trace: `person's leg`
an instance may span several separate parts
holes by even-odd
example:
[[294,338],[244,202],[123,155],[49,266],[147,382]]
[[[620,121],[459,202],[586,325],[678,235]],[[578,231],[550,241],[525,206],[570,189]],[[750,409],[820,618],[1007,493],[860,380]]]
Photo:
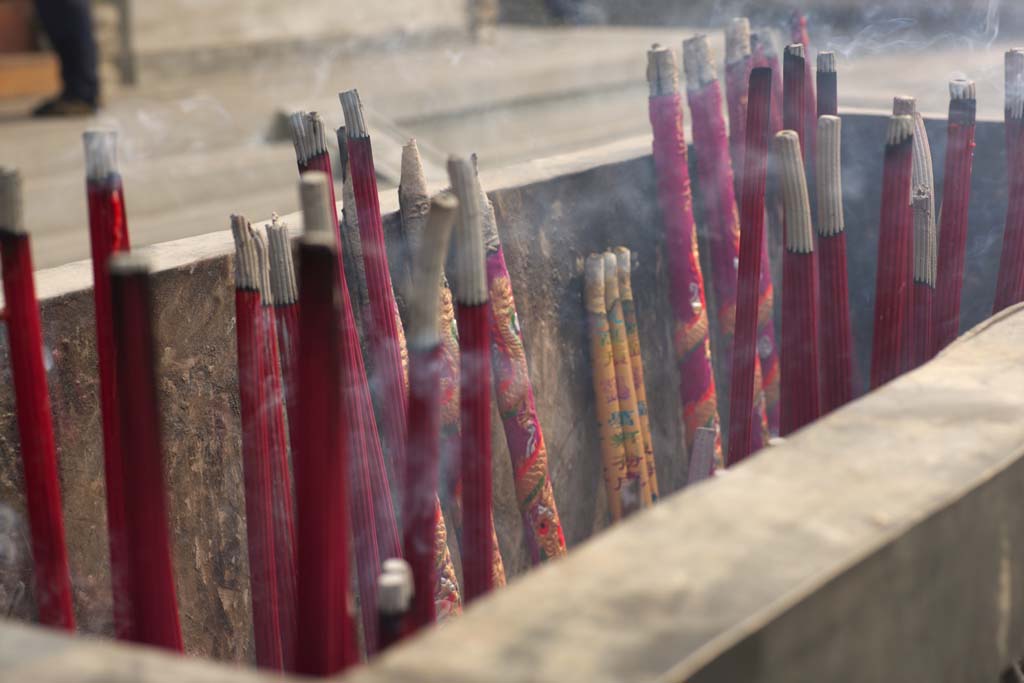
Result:
[[99,87],[97,73],[97,47],[95,41],[89,0],[36,0],[37,14],[60,60],[64,87],[62,97],[69,99],[81,100],[96,107],[99,99]]

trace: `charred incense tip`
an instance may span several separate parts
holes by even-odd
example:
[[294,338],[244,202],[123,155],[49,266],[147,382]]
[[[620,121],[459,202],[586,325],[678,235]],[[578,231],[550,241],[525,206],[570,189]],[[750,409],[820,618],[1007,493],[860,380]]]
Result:
[[802,61],[806,59],[804,46],[800,43],[793,43],[786,46],[784,53],[784,59],[798,59]]
[[[398,189],[401,223],[408,245],[409,253],[413,254],[417,252],[422,230],[430,210],[431,205],[421,158],[415,139],[410,139],[402,148],[400,185]],[[345,202],[348,209],[348,197],[346,185]]]
[[304,164],[317,155],[324,154],[327,150],[325,132],[325,127],[322,117],[316,112],[295,112],[289,117],[289,121],[293,143],[298,163]]
[[678,69],[673,52],[669,49],[658,44],[654,44],[648,52],[647,77],[651,96],[667,95],[678,92]]
[[751,31],[749,19],[745,17],[734,17],[725,28],[726,64],[733,64],[751,56]]
[[894,115],[890,117],[887,130],[887,145],[894,146],[905,142],[909,140],[913,137],[914,123],[913,117],[908,115]]
[[684,70],[688,89],[695,90],[716,80],[717,76],[714,64],[714,59],[710,43],[706,35],[700,34],[682,42]]
[[973,80],[963,79],[954,79],[949,82],[950,99],[955,100],[976,100],[976,85]]
[[620,300],[620,293],[618,283],[618,265],[616,255],[610,251],[602,253],[603,269],[605,306],[607,310],[611,310],[612,306]]
[[490,254],[499,250],[501,246],[493,203],[491,201],[479,180],[478,158],[474,152],[471,156],[474,173],[474,180],[480,203],[482,215],[482,226],[485,251]]
[[587,257],[585,264],[585,306],[587,311],[594,314],[602,314],[606,313],[605,295],[604,260],[603,254],[592,254]]
[[410,347],[432,348],[440,342],[439,317],[437,313],[442,271],[458,206],[456,197],[449,193],[441,193],[433,198],[430,204],[429,215],[413,265],[412,287],[409,298],[409,314],[408,343]]
[[916,112],[916,100],[913,96],[900,95],[893,98],[893,115],[904,115],[913,116]]
[[287,226],[275,213],[272,217],[272,222],[265,226],[268,244],[271,282],[271,288],[273,300],[277,305],[290,305],[296,303],[298,299],[297,284]]
[[265,305],[273,305],[274,301],[272,293],[272,287],[270,279],[270,272],[269,253],[266,241],[262,234],[254,230],[249,225],[249,229],[256,256],[257,278],[258,290],[260,294],[261,302]]
[[1024,48],[1014,48],[1006,52],[1005,57],[1005,107],[1008,116],[1017,119],[1024,118]]
[[105,130],[87,130],[83,135],[85,154],[86,178],[93,181],[103,181],[118,172],[117,151],[117,131]]
[[304,219],[304,229],[305,233],[324,232],[332,235],[335,228],[335,221],[333,217],[334,207],[330,206],[329,183],[330,179],[325,173],[317,171],[304,173],[299,182],[300,201]]
[[0,231],[9,234],[18,234],[24,232],[21,181],[20,173],[15,169],[0,167]]
[[346,129],[345,126],[341,126],[336,129],[336,139],[339,151],[338,157],[339,167],[343,182],[349,181],[348,164],[348,155]]
[[347,134],[350,139],[358,139],[368,137],[362,105],[357,90],[353,89],[339,94],[339,98],[342,106]]
[[631,252],[627,247],[619,246],[614,249],[617,266],[619,293],[622,300],[633,301],[633,296],[631,282]]
[[151,271],[151,265],[149,259],[138,254],[130,252],[116,252],[109,257],[108,264],[108,272],[113,277],[119,277],[144,276],[149,275]]
[[231,215],[231,228],[235,246],[235,257],[234,268],[236,289],[248,291],[260,291],[262,278],[260,258],[249,221],[243,215]]
[[836,54],[831,51],[821,51],[817,53],[817,73],[836,73],[837,69]]
[[[407,562],[394,558],[385,561],[382,566],[382,572],[378,579],[378,609],[381,613],[391,616],[398,616],[409,611],[414,592],[414,584],[412,578],[412,572]],[[404,564],[404,568],[396,564],[400,562]]]
[[780,175],[786,226],[785,246],[788,251],[798,253],[810,253],[814,250],[813,232],[808,193],[799,137],[795,131],[783,130],[776,134],[774,141],[774,151]]
[[838,116],[824,115],[818,118],[816,154],[816,183],[818,219],[817,230],[820,236],[834,236],[844,231],[844,215],[842,199],[841,162],[841,120]]
[[454,298],[463,305],[482,305],[488,298],[482,223],[482,210],[475,180],[475,173],[471,161],[453,156],[449,158],[447,166],[452,189],[459,202],[459,217],[454,233],[450,267],[447,269]]
[[777,50],[774,41],[770,33],[764,30],[751,33],[751,44],[752,52],[756,54],[761,54],[767,57],[777,57]]
[[914,264],[913,277],[915,281],[934,287],[936,283],[937,273],[937,238],[932,215],[933,198],[930,194],[915,192],[912,201],[914,217]]

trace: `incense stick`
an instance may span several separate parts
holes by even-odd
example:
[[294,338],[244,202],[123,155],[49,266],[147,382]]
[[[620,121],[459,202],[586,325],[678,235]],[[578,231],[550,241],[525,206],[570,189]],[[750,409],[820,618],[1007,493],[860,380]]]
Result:
[[116,357],[111,318],[110,287],[107,263],[112,254],[129,249],[123,187],[116,156],[117,135],[110,131],[87,131],[83,136],[85,150],[86,178],[92,265],[93,274],[100,403],[101,409],[108,533],[110,552],[114,628],[117,637],[123,640],[132,638],[131,608],[126,599],[130,590],[128,568],[130,560],[125,538],[124,492],[117,392]]
[[43,358],[43,340],[34,280],[29,237],[22,225],[21,178],[17,171],[0,167],[0,251],[10,364],[14,387],[16,414],[34,570],[36,606],[40,623],[74,632],[75,624],[59,482],[50,398]]
[[[386,649],[407,635],[405,623],[410,611],[414,594],[412,569],[404,560],[392,558],[385,561],[382,573],[378,581],[379,639],[379,652]],[[397,569],[394,563],[401,563],[405,566]]]
[[1009,199],[993,311],[997,312],[1024,299],[1024,50],[1016,49],[1007,52],[1005,58],[1006,99],[1005,112],[1005,130],[1007,145],[1007,168]]
[[412,280],[413,287],[409,301],[409,344],[410,364],[408,452],[406,480],[409,484],[404,496],[404,536],[403,551],[412,568],[414,587],[410,626],[414,631],[435,621],[435,548],[440,432],[440,397],[441,349],[437,310],[442,268],[457,207],[457,201],[451,195],[440,195],[433,200],[417,253]]
[[913,240],[913,219],[910,197],[912,171],[913,119],[909,116],[892,116],[889,121],[882,182],[883,188],[881,210],[878,265],[876,285],[875,312],[872,352],[871,387],[876,388],[896,377],[906,368],[909,360],[909,318],[912,304]]
[[364,261],[352,177],[349,166],[346,128],[342,126],[336,129],[339,150],[339,165],[343,182],[342,193],[343,207],[339,223],[340,239],[343,261],[354,313],[358,328],[365,332],[369,327],[369,296],[367,290]]
[[751,33],[751,44],[754,67],[765,67],[771,69],[771,76],[770,131],[773,135],[783,129],[783,71],[776,46],[770,30],[763,30]]
[[491,387],[489,310],[486,268],[481,220],[481,209],[475,185],[473,166],[468,160],[452,157],[447,164],[453,190],[459,202],[459,218],[454,236],[451,260],[447,269],[450,275],[452,291],[456,304],[456,316],[460,345],[460,420],[461,428],[460,469],[463,488],[463,569],[466,603],[474,600],[493,588],[492,562],[493,544],[490,420],[491,414],[490,397]]
[[804,127],[798,131],[800,137],[807,173],[813,177],[811,166],[814,158],[816,143],[815,139],[817,111],[814,80],[810,60],[805,57],[810,54],[810,44],[807,26],[807,17],[798,10],[793,12],[790,23],[791,35],[791,41],[802,46],[805,58],[803,65],[804,72],[803,121]]
[[790,129],[776,134],[774,141],[774,150],[780,175],[787,230],[785,247],[782,343],[782,393],[781,436],[787,436],[816,419],[820,413],[818,359],[818,333],[816,309],[818,276],[814,257],[814,238],[807,187],[798,134]]
[[602,254],[590,254],[585,263],[585,279],[584,302],[587,315],[590,341],[590,354],[595,400],[595,410],[599,432],[608,508],[613,522],[620,520],[625,513],[621,493],[627,479],[626,455],[622,440],[622,429],[610,328],[607,314],[605,292],[604,259]]
[[[743,16],[732,19],[725,29],[725,77],[728,118],[728,134],[730,155],[734,168],[741,168],[743,144],[745,137],[745,130],[747,103],[747,90],[750,71],[753,67],[750,25],[749,20]],[[738,178],[736,190],[738,193]]]
[[816,117],[825,115],[838,116],[837,70],[835,53],[830,51],[822,51],[817,54],[817,69],[816,73],[817,95]]
[[[298,559],[298,627],[296,672],[309,675],[330,676],[358,661],[354,629],[348,607],[349,564],[348,533],[349,526],[348,473],[352,442],[344,432],[359,430],[350,420],[360,414],[344,406],[352,401],[346,388],[361,381],[343,356],[351,353],[343,328],[345,320],[338,310],[337,236],[323,229],[326,215],[316,219],[317,197],[325,204],[328,197],[326,176],[314,172],[304,179],[303,206],[307,231],[299,242],[299,292],[300,296],[298,372],[299,409],[296,419],[300,422],[294,460],[297,505]],[[376,646],[376,591],[364,591],[360,576],[360,600],[373,602],[374,628],[364,636]],[[354,509],[365,519],[354,519],[357,561],[365,562],[358,525],[370,517],[367,510],[355,504]]]
[[148,264],[130,253],[112,256],[109,263],[112,321],[117,354],[117,380],[121,452],[132,456],[123,460],[125,528],[130,560],[132,639],[137,642],[177,651],[183,651],[171,557],[155,363],[156,355],[153,330],[151,285]]
[[968,207],[973,160],[976,110],[975,85],[973,81],[955,80],[950,82],[950,100],[947,124],[947,142],[944,166],[943,203],[940,217],[937,274],[934,310],[934,342],[936,352],[948,345],[959,334],[961,295],[964,276],[965,253],[968,224]]
[[822,115],[818,121],[816,156],[817,212],[817,230],[820,259],[819,283],[821,296],[820,317],[821,413],[826,414],[850,401],[853,396],[853,348],[850,315],[846,239],[841,176],[841,119],[836,116]]
[[[675,319],[674,344],[680,375],[680,396],[683,404],[686,445],[690,449],[698,426],[719,427],[715,387],[710,358],[709,327],[703,280],[699,262],[689,174],[675,59],[671,51],[655,45],[648,53],[649,113],[653,131],[655,168],[658,179],[658,200],[664,224],[672,306]],[[716,454],[716,463],[721,461],[720,439]]]
[[[737,294],[737,307],[730,402],[733,415],[749,415],[753,409],[754,395],[755,358],[757,353],[758,306],[764,242],[764,207],[767,167],[767,151],[770,122],[772,73],[770,69],[759,67],[751,71],[743,173],[741,177],[741,232]],[[733,465],[747,457],[751,452],[752,431],[747,420],[732,420],[730,424],[728,465]]]
[[289,442],[294,449],[297,439],[297,388],[296,351],[298,339],[298,291],[288,227],[275,213],[271,223],[265,226],[269,253],[271,284],[279,358],[288,424]]

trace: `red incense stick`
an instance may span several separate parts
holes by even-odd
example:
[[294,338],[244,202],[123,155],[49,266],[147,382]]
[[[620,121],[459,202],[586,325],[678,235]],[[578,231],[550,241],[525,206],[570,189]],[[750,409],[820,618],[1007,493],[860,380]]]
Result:
[[183,647],[179,621],[169,535],[160,420],[155,367],[156,359],[151,308],[152,299],[149,267],[142,259],[130,254],[119,254],[109,260],[113,332],[117,350],[117,379],[121,452],[132,454],[123,460],[125,527],[130,562],[132,637],[134,641],[181,652]]
[[786,436],[816,419],[819,414],[818,332],[816,310],[818,276],[814,257],[814,239],[806,180],[798,134],[790,129],[775,135],[774,148],[785,210],[786,234],[784,261],[784,283],[781,363],[782,381],[781,435]]
[[409,484],[404,495],[404,555],[412,569],[414,583],[410,625],[413,630],[429,625],[435,620],[435,545],[441,414],[441,351],[438,309],[442,270],[458,202],[450,195],[440,195],[433,200],[427,225],[423,229],[415,262],[409,304],[409,333],[408,337],[410,364],[408,454],[406,480]]
[[841,120],[838,116],[824,115],[818,119],[816,156],[817,214],[817,231],[819,252],[820,321],[821,413],[826,414],[850,401],[853,396],[853,347],[850,314],[847,257],[841,174]]
[[[725,70],[726,95],[729,126],[728,130],[729,148],[733,167],[742,168],[742,154],[745,130],[747,103],[747,93],[750,71],[753,67],[750,26],[749,20],[745,16],[731,19],[725,30],[726,57]],[[736,192],[740,191],[737,183]]]
[[350,375],[344,358],[347,341],[342,328],[344,318],[339,311],[337,237],[331,234],[326,210],[318,219],[311,216],[308,187],[314,187],[321,198],[319,209],[328,209],[327,177],[318,173],[303,181],[303,207],[307,217],[319,224],[301,238],[299,250],[299,291],[300,295],[298,373],[298,439],[294,460],[297,505],[298,593],[298,626],[296,672],[328,677],[358,662],[354,628],[349,611],[348,470],[352,441],[344,436],[346,431],[357,427],[349,422],[352,412],[344,409],[346,387],[360,380]]
[[488,294],[480,207],[475,185],[474,170],[470,161],[453,157],[447,164],[453,189],[459,201],[459,218],[454,235],[451,264],[448,270],[456,306],[456,315],[460,344],[460,414],[461,430],[460,467],[463,489],[463,560],[465,599],[468,603],[492,589],[492,508],[490,403],[491,393],[490,338]]
[[904,371],[909,361],[909,319],[912,302],[913,240],[913,218],[910,199],[912,164],[913,117],[905,116],[891,116],[889,123],[882,182],[882,194],[871,371],[871,387],[875,388],[893,379]]
[[114,630],[119,640],[132,638],[130,606],[126,601],[130,590],[128,573],[129,560],[125,537],[124,491],[118,422],[116,356],[111,319],[109,278],[106,265],[111,255],[129,249],[129,242],[123,189],[116,158],[116,133],[108,131],[87,131],[83,137],[85,150],[86,178],[93,273],[99,382],[103,440],[108,532],[110,551]]
[[754,67],[765,67],[771,69],[772,75],[770,122],[772,135],[783,129],[783,72],[776,47],[770,31],[751,32],[752,63]]
[[[734,415],[747,415],[753,410],[759,299],[764,238],[765,195],[767,168],[767,152],[770,122],[772,72],[767,68],[759,67],[751,71],[743,171],[741,177],[741,232],[737,294],[737,308],[730,403]],[[752,435],[749,422],[745,420],[733,420],[730,424],[728,465],[733,465],[747,457],[751,452]]]
[[817,54],[817,69],[816,73],[817,91],[816,118],[825,115],[838,116],[838,103],[836,57],[835,53],[830,51],[822,51]]
[[383,563],[381,576],[378,581],[379,637],[379,652],[383,651],[409,634],[408,619],[412,604],[413,590],[413,572],[409,564],[404,559],[390,558]]
[[810,46],[806,16],[799,11],[794,11],[791,18],[791,41],[802,46],[805,57],[803,66],[804,70],[804,95],[803,99],[804,113],[803,119],[804,127],[798,131],[804,156],[805,162],[809,164],[814,158],[817,109],[815,90],[815,82],[813,78],[811,64],[805,56],[810,54]]
[[806,105],[805,100],[807,91],[805,86],[807,62],[803,45],[795,43],[785,47],[783,62],[783,127],[787,130],[791,130],[797,132],[801,147],[801,155],[806,145]]
[[289,442],[293,449],[297,440],[297,395],[296,356],[298,328],[298,291],[287,225],[275,215],[266,227],[270,268],[270,273],[278,351],[288,423]]
[[968,208],[974,149],[976,106],[975,85],[973,81],[955,80],[950,82],[950,101],[947,124],[947,142],[944,166],[943,205],[939,220],[937,277],[933,317],[935,326],[934,337],[935,351],[942,350],[959,334],[961,297],[964,275],[965,254],[968,223]]
[[43,358],[43,341],[34,281],[29,238],[22,225],[21,180],[18,172],[0,167],[0,251],[10,359],[15,393],[17,419],[34,570],[36,603],[40,623],[70,631],[75,629],[71,583],[68,562],[49,392]]
[[[691,447],[698,427],[719,428],[715,386],[711,365],[709,330],[703,278],[699,263],[680,96],[678,90],[678,74],[673,52],[656,45],[648,53],[649,113],[653,131],[653,153],[657,178],[658,200],[664,225],[672,304],[675,320],[674,341],[676,357],[680,373],[680,393],[683,405],[687,449]],[[716,462],[721,462],[720,438],[716,450]],[[736,414],[750,415],[748,411]]]
[[265,406],[270,400],[264,378],[266,362],[263,316],[260,291],[261,264],[254,233],[244,217],[232,216],[231,225],[236,247],[235,271],[236,287],[236,328],[239,374],[239,390],[242,418],[242,441],[248,547],[257,664],[262,667],[281,670],[284,664],[281,636],[280,606],[278,598],[278,572],[274,516],[271,431]]
[[1009,199],[993,312],[997,312],[1024,299],[1024,50],[1011,50],[1006,53],[1005,62],[1006,95],[1005,128],[1007,151],[1007,170],[1009,190]]

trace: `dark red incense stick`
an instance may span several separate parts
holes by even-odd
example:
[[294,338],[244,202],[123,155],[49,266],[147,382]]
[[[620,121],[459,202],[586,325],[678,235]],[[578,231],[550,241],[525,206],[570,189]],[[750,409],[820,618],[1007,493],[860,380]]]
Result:
[[776,46],[769,30],[751,33],[752,62],[754,67],[765,67],[771,69],[772,75],[770,126],[772,134],[779,132],[783,127],[783,74]]
[[803,45],[795,43],[785,47],[783,62],[783,128],[797,132],[801,146],[801,155],[806,145],[806,109],[805,100],[807,91],[805,86],[807,62]]
[[275,214],[271,224],[266,226],[270,266],[270,273],[278,351],[288,423],[289,441],[293,449],[297,440],[297,395],[296,356],[298,325],[298,294],[290,241],[287,227]]
[[379,636],[379,652],[386,649],[408,635],[407,621],[412,605],[413,590],[412,570],[408,563],[401,559],[390,558],[383,563],[383,570],[378,582]]
[[838,100],[836,58],[835,53],[830,51],[822,51],[817,54],[817,69],[816,73],[817,89],[817,100],[816,113],[818,117],[825,115],[838,116]]
[[[730,403],[734,415],[749,415],[753,409],[759,297],[764,239],[765,196],[767,167],[767,152],[770,124],[772,74],[770,69],[759,67],[752,71],[750,79],[744,162],[741,178],[741,232],[737,294],[737,308]],[[751,452],[751,435],[750,423],[744,420],[733,420],[730,424],[728,465],[733,465],[747,457]]]
[[[720,90],[709,42],[706,36],[699,36],[683,42],[684,71],[687,79],[687,97],[692,115],[693,138],[698,170],[703,182],[705,219],[711,251],[712,280],[717,302],[717,322],[722,338],[722,356],[718,361],[725,367],[726,387],[732,367],[732,350],[736,316],[737,276],[740,236],[740,228],[734,189],[733,171],[729,156]],[[756,409],[751,417],[754,442],[751,449],[756,450],[762,447],[762,429],[766,416]],[[763,402],[757,402],[758,407],[763,408]]]
[[[358,662],[358,654],[348,601],[349,565],[348,463],[352,441],[344,436],[353,426],[349,421],[352,412],[344,410],[346,387],[360,380],[350,375],[344,358],[347,341],[340,326],[344,323],[339,307],[337,239],[328,229],[326,176],[312,173],[310,180],[322,198],[317,228],[304,234],[299,247],[300,312],[298,358],[299,427],[294,459],[297,507],[298,587],[298,622],[296,671],[307,675],[330,676]],[[310,191],[303,191],[303,207],[307,217],[311,217],[307,203]]]
[[1005,64],[1006,93],[1005,128],[1007,151],[1007,171],[1009,191],[1009,199],[993,312],[997,312],[1024,299],[1024,50],[1011,50],[1006,53]]
[[948,345],[959,334],[961,295],[964,276],[965,253],[968,224],[968,208],[974,149],[976,109],[975,85],[973,81],[955,80],[950,82],[950,102],[948,115],[946,156],[944,164],[943,203],[940,217],[936,289],[933,316],[935,328],[934,343],[936,352]]
[[882,183],[882,194],[871,371],[871,387],[875,388],[897,377],[907,366],[910,352],[909,319],[912,301],[913,241],[913,218],[910,198],[912,166],[913,117],[905,116],[891,116],[888,129]]
[[817,216],[817,228],[819,257],[820,321],[821,413],[826,414],[850,401],[853,396],[852,370],[853,356],[852,332],[850,316],[847,257],[841,174],[841,121],[838,116],[824,115],[818,119],[816,156]]
[[[745,138],[745,130],[747,103],[747,92],[750,71],[753,67],[749,21],[746,17],[733,18],[726,28],[725,34],[726,48],[725,77],[728,118],[728,129],[729,147],[733,168],[742,168],[742,151]],[[738,179],[734,179],[737,183],[735,192],[739,192]]]
[[124,492],[118,421],[116,359],[111,319],[109,278],[106,266],[111,255],[129,248],[123,188],[116,157],[116,133],[107,131],[87,131],[84,135],[87,192],[93,273],[100,400],[103,439],[108,532],[110,551],[114,630],[119,640],[132,638],[130,607],[127,602],[130,580],[127,573],[129,561],[125,538]]
[[240,216],[232,216],[232,228],[236,249],[235,269],[236,289],[236,328],[239,374],[239,389],[242,419],[242,442],[246,508],[246,519],[257,665],[262,667],[280,670],[284,663],[281,638],[280,606],[278,598],[278,571],[275,538],[271,430],[265,405],[270,401],[265,380],[266,362],[263,316],[260,291],[261,264],[254,233],[246,220]]
[[814,237],[804,168],[798,134],[787,129],[775,135],[774,150],[782,193],[787,227],[784,260],[784,282],[781,363],[782,379],[781,412],[781,435],[786,436],[816,419],[819,415],[818,332],[816,310],[818,276],[814,257]]
[[487,281],[479,200],[476,190],[474,169],[468,160],[452,157],[447,164],[453,189],[459,201],[459,218],[453,239],[452,258],[448,269],[455,301],[460,347],[460,414],[461,430],[460,467],[462,481],[464,597],[467,604],[492,589],[492,549],[491,409],[490,326]]
[[43,359],[43,344],[38,303],[36,298],[29,238],[22,225],[21,182],[18,172],[0,167],[0,252],[11,370],[14,386],[19,437],[34,570],[36,603],[40,624],[74,631],[75,626],[70,575],[69,571],[49,393]]
[[805,163],[809,163],[814,158],[817,110],[815,91],[815,87],[810,60],[806,58],[810,53],[810,47],[806,16],[801,11],[794,11],[791,18],[791,42],[802,45],[805,57],[804,62],[804,95],[803,99],[804,111],[804,128],[799,131]]
[[408,343],[410,364],[408,454],[406,480],[408,485],[404,495],[404,555],[412,569],[414,585],[410,625],[413,630],[427,626],[435,620],[435,544],[441,416],[441,349],[438,310],[442,271],[457,205],[453,195],[440,195],[433,200],[427,225],[423,228],[415,261],[409,304],[409,328]]
[[132,454],[123,460],[125,525],[131,584],[132,639],[137,642],[183,652],[170,547],[160,420],[155,369],[156,357],[151,309],[152,299],[149,269],[146,263],[135,255],[123,254],[110,258],[109,268],[113,330],[116,348],[121,453]]

